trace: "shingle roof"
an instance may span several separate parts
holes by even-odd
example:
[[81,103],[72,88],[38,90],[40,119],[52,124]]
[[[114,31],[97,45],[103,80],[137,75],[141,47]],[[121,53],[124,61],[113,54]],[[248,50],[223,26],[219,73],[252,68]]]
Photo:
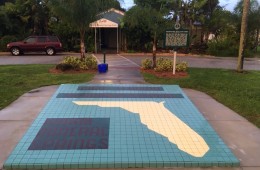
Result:
[[100,14],[100,18],[103,18],[111,21],[115,23],[120,24],[120,20],[123,18],[124,14],[124,12],[117,10],[113,8],[109,10]]

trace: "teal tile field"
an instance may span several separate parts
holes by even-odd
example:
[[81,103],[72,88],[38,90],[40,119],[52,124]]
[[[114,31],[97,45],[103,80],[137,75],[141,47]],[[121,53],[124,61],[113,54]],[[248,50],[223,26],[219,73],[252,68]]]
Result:
[[5,162],[4,169],[40,169],[115,168],[151,168],[174,167],[234,167],[239,166],[239,161],[216,133],[203,116],[184,93],[178,85],[129,85],[73,84],[61,85],[54,95],[43,109]]

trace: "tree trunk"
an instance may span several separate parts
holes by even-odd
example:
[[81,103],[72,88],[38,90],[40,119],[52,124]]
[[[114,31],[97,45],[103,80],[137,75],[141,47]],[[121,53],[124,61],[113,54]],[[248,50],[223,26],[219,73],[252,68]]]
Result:
[[153,52],[152,50],[153,58],[153,68],[157,67],[156,66],[156,58],[157,44],[157,33],[155,32],[153,43]]
[[80,31],[80,47],[81,59],[82,61],[85,57],[85,42],[84,44],[85,36],[85,30],[83,27]]
[[237,70],[239,72],[243,72],[244,55],[244,50],[246,39],[247,23],[248,14],[249,8],[250,0],[244,0],[243,5],[243,12],[241,24],[240,42],[239,51],[238,61]]

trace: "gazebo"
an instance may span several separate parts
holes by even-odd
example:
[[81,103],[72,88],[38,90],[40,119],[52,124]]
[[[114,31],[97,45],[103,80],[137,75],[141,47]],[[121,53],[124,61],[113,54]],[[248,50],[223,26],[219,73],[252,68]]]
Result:
[[91,23],[89,24],[90,28],[95,28],[95,54],[96,52],[97,54],[98,50],[112,49],[116,49],[116,52],[119,53],[119,49],[122,45],[122,37],[123,39],[122,32],[120,26],[120,22],[124,15],[124,12],[112,8],[108,10],[99,14],[98,16],[98,20]]

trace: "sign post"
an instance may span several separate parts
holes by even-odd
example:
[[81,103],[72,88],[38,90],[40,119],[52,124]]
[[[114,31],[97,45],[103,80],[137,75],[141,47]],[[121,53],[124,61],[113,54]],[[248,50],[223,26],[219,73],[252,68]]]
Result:
[[165,47],[169,47],[173,48],[174,52],[173,65],[173,74],[175,74],[176,66],[176,60],[177,52],[177,48],[182,47],[186,47],[188,46],[189,36],[189,30],[181,29],[181,27],[179,23],[176,23],[174,27],[176,29],[171,30],[167,30],[165,33],[165,38],[164,45]]
[[173,65],[173,75],[175,75],[176,71],[176,61],[177,51],[174,51]]

